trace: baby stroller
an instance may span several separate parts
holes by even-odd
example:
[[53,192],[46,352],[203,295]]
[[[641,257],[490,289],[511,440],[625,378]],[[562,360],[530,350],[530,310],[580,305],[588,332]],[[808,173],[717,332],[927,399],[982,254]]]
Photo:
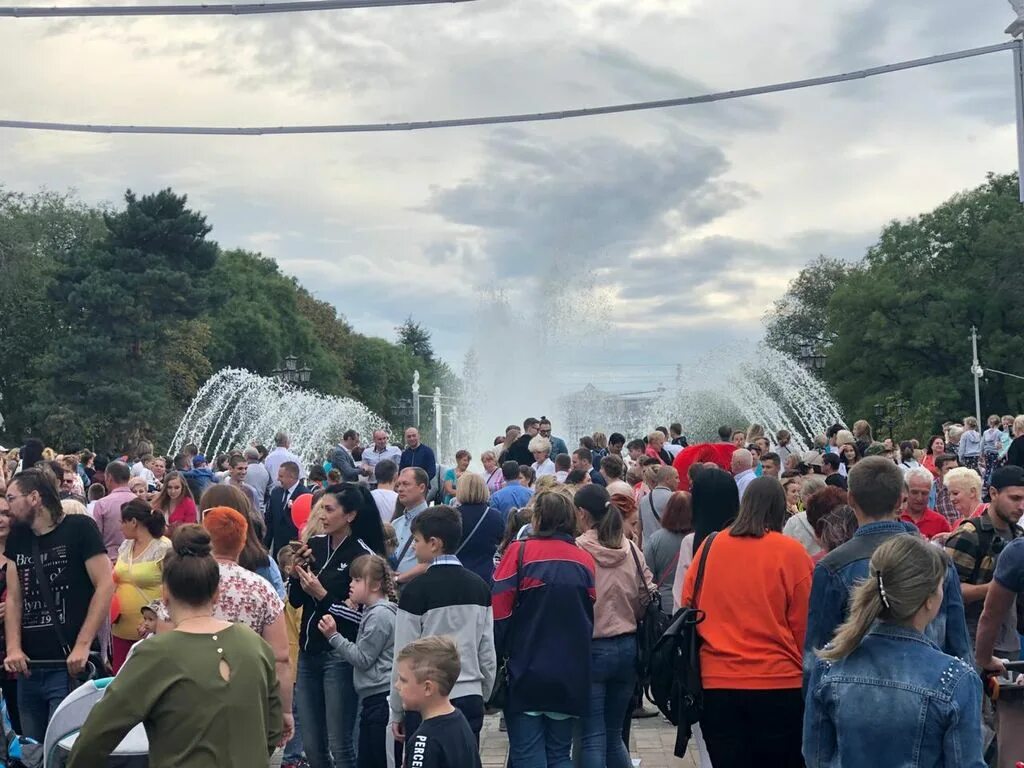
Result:
[[[112,678],[91,679],[95,674],[95,668],[90,661],[87,667],[86,680],[59,704],[51,719],[45,735],[41,761],[35,764],[44,768],[63,768],[66,764],[80,730],[93,706],[101,699]],[[132,729],[115,749],[106,762],[103,768],[148,768],[148,739],[143,725],[139,724]],[[30,666],[39,666],[42,662],[31,662]],[[62,665],[67,662],[54,662]]]
[[985,684],[986,692],[997,708],[998,726],[998,755],[997,768],[1022,768],[1024,761],[1024,734],[1024,683],[1014,682],[1018,674],[1024,671],[1024,661],[1005,663],[1007,677],[986,676]]
[[39,768],[42,764],[42,746],[33,740],[20,737],[15,733],[10,720],[5,700],[0,696],[0,720],[2,720],[2,733],[3,741],[0,747],[0,768],[12,768],[24,766],[26,768]]

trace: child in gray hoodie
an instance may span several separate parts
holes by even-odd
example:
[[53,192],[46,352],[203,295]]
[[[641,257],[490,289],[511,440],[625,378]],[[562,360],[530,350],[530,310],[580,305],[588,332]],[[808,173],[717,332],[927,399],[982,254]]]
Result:
[[332,615],[325,615],[319,623],[319,628],[334,650],[352,665],[354,686],[360,701],[360,714],[357,751],[359,768],[386,768],[386,737],[390,712],[387,697],[390,690],[394,653],[395,619],[397,608],[393,575],[386,561],[378,555],[364,555],[355,559],[349,566],[351,581],[349,600],[362,608],[363,612],[355,643],[340,635]]

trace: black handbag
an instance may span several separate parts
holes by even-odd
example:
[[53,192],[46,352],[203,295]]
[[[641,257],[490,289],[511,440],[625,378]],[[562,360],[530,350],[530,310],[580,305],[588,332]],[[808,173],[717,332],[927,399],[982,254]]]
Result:
[[[496,673],[495,680],[491,693],[487,701],[487,708],[503,710],[508,703],[509,675],[508,671],[509,653],[504,653]],[[512,637],[515,626],[516,614],[519,605],[520,591],[519,584],[524,558],[527,540],[521,540],[517,560],[516,573],[517,577],[514,601],[512,611],[509,619],[510,623],[504,644],[506,649],[513,648]]]
[[700,667],[700,638],[696,628],[705,618],[705,612],[697,607],[707,560],[716,533],[712,533],[705,540],[698,566],[692,604],[680,608],[672,618],[670,624],[656,644],[652,653],[650,686],[651,700],[671,723],[677,726],[676,755],[683,758],[693,724],[699,721],[703,706],[703,690]]
[[636,662],[639,684],[645,688],[649,685],[651,674],[651,659],[655,646],[673,618],[662,610],[661,594],[657,589],[652,592],[647,591],[643,571],[636,547],[632,542],[628,542],[635,565],[639,583],[638,587],[640,604],[643,609],[643,615],[637,620],[637,658]]

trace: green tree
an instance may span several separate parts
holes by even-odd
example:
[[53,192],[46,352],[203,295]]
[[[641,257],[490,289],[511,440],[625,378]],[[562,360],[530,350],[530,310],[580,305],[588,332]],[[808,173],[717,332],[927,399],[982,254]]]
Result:
[[[1017,175],[991,175],[981,187],[955,195],[932,212],[887,226],[862,263],[841,281],[828,305],[827,322],[835,334],[824,373],[848,415],[861,416],[872,413],[872,405],[894,395],[909,400],[914,410],[909,420],[916,434],[925,434],[943,420],[974,413],[973,380],[969,370],[971,359],[970,326],[977,325],[981,339],[979,350],[983,366],[1021,374],[1020,350],[1024,345],[1024,318],[1015,275],[1020,275],[1020,245],[1024,240],[1024,210],[1017,199]],[[991,411],[1019,413],[1024,409],[1024,382],[992,374],[982,382],[982,417]]]
[[0,410],[6,422],[3,429],[15,442],[34,427],[27,411],[40,389],[39,356],[57,325],[57,307],[49,300],[48,291],[56,274],[56,255],[87,246],[101,238],[105,229],[101,212],[87,207],[68,196],[45,191],[32,195],[17,194],[0,188],[0,361]]
[[[61,446],[72,443],[122,447],[142,436],[152,437],[170,426],[191,384],[180,376],[172,380],[167,352],[180,343],[191,322],[206,308],[202,277],[215,264],[217,245],[205,239],[210,230],[203,216],[186,208],[187,198],[166,190],[140,198],[128,191],[125,210],[104,215],[106,233],[100,242],[82,243],[55,255],[57,269],[47,297],[55,304],[56,321],[47,350],[40,360],[43,382],[29,411],[48,439]],[[193,351],[188,358],[193,367],[204,359],[201,351]]]
[[434,361],[434,355],[430,333],[419,323],[414,321],[411,315],[399,326],[395,328],[398,335],[398,344],[406,349],[413,355],[432,365]]
[[810,347],[812,352],[824,352],[835,339],[835,332],[828,327],[827,318],[828,304],[836,289],[851,271],[851,265],[840,260],[820,255],[803,269],[790,283],[786,292],[765,315],[766,331],[766,341],[769,346],[799,359],[805,345]]

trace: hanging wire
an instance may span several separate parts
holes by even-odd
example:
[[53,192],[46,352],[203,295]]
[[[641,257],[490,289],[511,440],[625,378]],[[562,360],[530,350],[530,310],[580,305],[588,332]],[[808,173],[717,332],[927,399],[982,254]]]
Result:
[[780,92],[850,81],[1013,49],[1021,45],[1021,41],[1015,40],[998,44],[957,51],[834,75],[694,96],[560,111],[393,123],[244,127],[228,127],[116,125],[69,123],[19,120],[0,120],[1,128],[61,131],[65,132],[182,135],[217,135],[240,136],[393,132],[547,121],[686,106],[731,100],[769,93]]
[[52,17],[108,17],[153,16],[242,15],[288,13],[434,4],[474,2],[476,0],[296,0],[292,2],[275,2],[234,4],[230,3],[219,4],[114,6],[0,7],[0,17],[27,18]]

